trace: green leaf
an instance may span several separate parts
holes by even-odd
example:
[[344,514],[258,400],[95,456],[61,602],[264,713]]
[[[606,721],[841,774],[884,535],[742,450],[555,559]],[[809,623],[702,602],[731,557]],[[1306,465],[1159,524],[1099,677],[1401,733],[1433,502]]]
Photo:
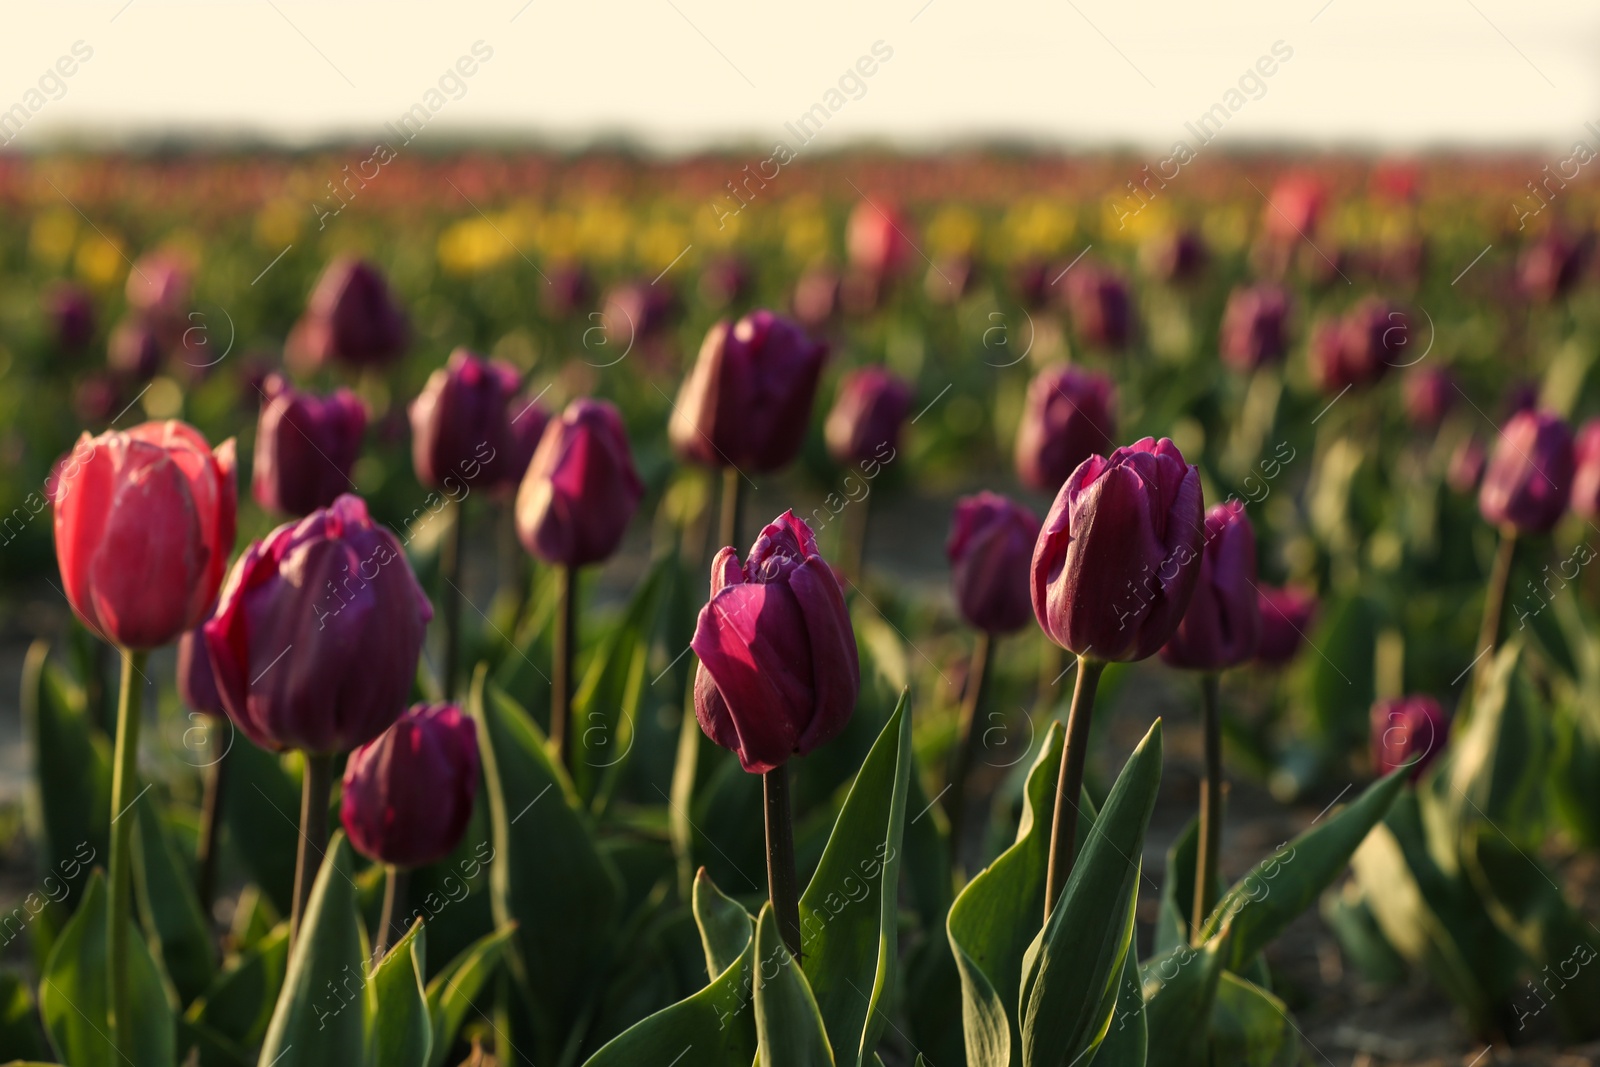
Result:
[[754,1010],[760,1067],[833,1067],[836,1063],[822,1016],[805,973],[781,940],[771,902],[762,907],[756,930],[756,969],[754,987]]
[[295,1067],[350,1067],[363,1062],[364,1042],[363,989],[368,977],[364,968],[363,937],[357,916],[351,847],[342,832],[335,832],[318,871],[296,941],[290,953],[285,979],[266,1033],[260,1057],[262,1064],[271,1064],[292,1051]]
[[832,1060],[842,1067],[854,1067],[874,1051],[887,1018],[881,1008],[896,972],[899,876],[911,759],[911,729],[908,692],[904,694],[861,767],[840,812],[820,862],[799,903],[802,964],[832,1044]]
[[545,739],[531,718],[509,696],[486,684],[485,670],[479,667],[471,692],[469,711],[481,724],[480,745],[494,836],[495,860],[489,867],[496,926],[516,923],[511,971],[528,998],[533,1032],[539,1035],[540,1048],[530,1052],[539,1063],[556,1061],[580,1020],[595,1002],[611,959],[622,891],[618,875],[596,848],[569,778],[550,761]]
[[1457,826],[1479,819],[1489,819],[1502,828],[1516,829],[1539,818],[1535,812],[1542,799],[1547,770],[1541,713],[1532,710],[1544,703],[1528,693],[1518,670],[1522,647],[1521,640],[1511,640],[1486,664],[1485,676],[1451,734],[1448,763],[1441,771]]
[[1210,1020],[1211,1043],[1213,1062],[1241,1067],[1291,1067],[1299,1061],[1300,1050],[1297,1033],[1281,1000],[1266,990],[1230,972],[1223,972],[1217,989]]
[[375,966],[366,986],[367,1030],[367,1064],[371,1067],[428,1067],[433,1039],[428,1003],[422,985],[422,976],[425,972],[425,937],[423,920],[419,919]]
[[16,972],[0,972],[0,1058],[7,1060],[42,1060],[49,1055],[48,1047],[35,1019],[34,1002],[26,982]]
[[1148,1044],[1147,1067],[1202,1067],[1207,1061],[1207,1035],[1211,1013],[1223,967],[1223,957],[1227,947],[1228,932],[1226,928],[1220,937],[1196,947],[1183,945],[1145,962],[1141,968],[1147,1032],[1159,1037]]
[[748,945],[751,934],[751,917],[742,905],[720,892],[702,867],[695,878],[692,903],[694,918],[699,929],[706,958],[709,978],[713,980],[735,962]]
[[1131,944],[1124,954],[1123,972],[1117,989],[1114,1011],[1104,1039],[1092,1058],[1092,1063],[1100,1067],[1144,1067],[1147,1058],[1148,1030],[1135,945]]
[[433,1043],[429,1059],[430,1067],[439,1067],[444,1063],[474,1001],[483,991],[496,972],[515,929],[508,925],[487,935],[475,942],[437,974],[427,986],[427,999],[432,1027]]
[[[110,1005],[107,952],[109,921],[106,884],[98,870],[92,875],[77,912],[55,942],[40,982],[40,1009],[50,1041],[63,1060],[75,1067],[126,1067],[127,1062],[112,1045],[108,1021]],[[130,922],[127,982],[131,991],[131,1067],[170,1067],[175,1061],[175,1020],[163,977],[140,933]]]
[[208,988],[215,974],[215,959],[210,928],[201,910],[190,873],[162,819],[153,796],[138,806],[138,843],[134,853],[134,887],[152,947],[163,961],[183,1004],[188,1004]]
[[244,1047],[253,1047],[261,1041],[282,988],[288,961],[288,924],[286,920],[280,923],[220,974],[206,994],[190,1005],[185,1018]]
[[257,747],[236,729],[226,756],[228,786],[221,802],[228,839],[239,846],[233,850],[281,916],[292,913],[294,876],[299,837],[300,788],[278,757]]
[[1224,894],[1202,928],[1202,937],[1214,940],[1225,926],[1233,929],[1227,969],[1240,972],[1340,875],[1371,829],[1380,822],[1405,785],[1409,769],[1401,768],[1368,787],[1360,796],[1319,826],[1306,831],[1253,867],[1251,871]]
[[673,1064],[677,1067],[749,1067],[757,1051],[757,1032],[752,1003],[756,946],[753,926],[746,917],[747,935],[736,961],[699,992],[648,1017],[612,1040],[587,1061],[585,1067],[636,1067],[640,1064]]
[[1081,847],[1056,907],[1024,960],[1021,993],[1023,1067],[1064,1067],[1092,1053],[1102,1040],[1113,1015],[1131,941],[1144,838],[1160,783],[1162,745],[1159,719],[1131,754]]

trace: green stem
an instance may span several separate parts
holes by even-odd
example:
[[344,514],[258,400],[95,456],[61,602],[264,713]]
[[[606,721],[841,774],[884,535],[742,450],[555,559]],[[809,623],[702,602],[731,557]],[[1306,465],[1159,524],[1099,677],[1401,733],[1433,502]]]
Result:
[[841,518],[841,570],[848,577],[859,582],[863,575],[865,550],[869,524],[869,495],[847,505]]
[[1046,923],[1070,875],[1075,859],[1077,820],[1095,693],[1105,664],[1080,655],[1073,697],[1068,719],[1066,738],[1062,755],[1051,830],[1051,847],[1047,870],[1045,906]]
[[218,858],[221,816],[227,764],[223,733],[223,719],[213,718],[208,725],[210,740],[206,752],[224,752],[204,768],[204,787],[197,854],[197,894],[202,912],[210,922]]
[[446,535],[440,559],[440,572],[447,586],[440,590],[445,642],[443,658],[443,690],[447,700],[454,699],[456,693],[461,621],[461,574],[466,523],[466,506],[464,500],[456,505],[451,529]]
[[740,481],[741,476],[738,469],[730,466],[723,471],[718,551],[723,546],[739,546],[739,534],[742,488]]
[[981,733],[975,729],[975,723],[987,684],[994,641],[993,635],[981,631],[976,639],[968,671],[966,690],[960,712],[958,738],[952,752],[945,809],[949,820],[951,860],[953,866],[959,866],[965,826],[966,782],[975,754],[975,746]]
[[1201,929],[1216,903],[1216,882],[1218,874],[1222,828],[1222,741],[1218,700],[1219,680],[1216,672],[1207,672],[1201,678],[1204,761],[1204,777],[1201,789],[1198,828],[1197,861],[1191,923],[1193,942],[1199,943]]
[[290,937],[291,950],[297,937],[318,869],[325,853],[328,836],[328,816],[332,779],[333,755],[304,753],[302,804]]
[[1514,529],[1507,527],[1500,530],[1500,538],[1487,589],[1484,610],[1477,646],[1477,653],[1481,658],[1486,652],[1491,656],[1498,643],[1505,599],[1511,575],[1517,541],[1517,535]]
[[578,592],[576,567],[563,566],[558,569],[558,624],[553,632],[552,651],[552,696],[550,716],[550,744],[557,760],[562,766],[570,769],[570,723],[573,682],[572,673],[575,648]]
[[142,677],[146,652],[122,650],[123,664],[118,704],[111,805],[111,819],[108,956],[107,963],[111,997],[111,1024],[114,1046],[125,1060],[132,1051],[131,992],[128,983],[129,936],[132,924],[131,903],[131,866],[132,831],[138,817],[123,819],[137,799],[134,793],[140,720],[140,701],[135,691],[134,675]]
[[397,918],[403,925],[409,879],[409,871],[389,863],[386,867],[386,882],[379,927],[374,947],[374,960],[381,960],[386,955],[398,932],[403,935],[405,929],[396,930]]
[[769,895],[783,940],[791,955],[798,961],[802,959],[799,911],[799,897],[794,845],[789,776],[785,763],[763,775],[765,822]]

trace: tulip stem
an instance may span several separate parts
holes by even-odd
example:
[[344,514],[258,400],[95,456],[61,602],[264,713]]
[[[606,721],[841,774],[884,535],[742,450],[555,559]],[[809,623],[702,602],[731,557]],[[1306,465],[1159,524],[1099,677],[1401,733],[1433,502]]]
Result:
[[741,476],[737,468],[731,466],[723,470],[723,477],[719,531],[719,548],[726,546],[738,546],[742,489],[740,482]]
[[207,752],[224,752],[204,769],[204,786],[197,851],[197,894],[202,913],[210,920],[218,858],[222,799],[225,786],[226,767],[225,752],[221,747],[223,740],[222,720],[213,718],[207,727],[210,736]]
[[1480,659],[1486,652],[1492,655],[1498,643],[1505,599],[1511,575],[1518,535],[1514,529],[1507,527],[1500,530],[1500,538],[1487,589],[1483,615],[1477,646]]
[[572,675],[575,646],[578,592],[576,567],[562,566],[557,570],[559,620],[553,634],[552,663],[552,698],[550,716],[550,746],[562,768],[570,769],[569,750],[570,709],[573,685]]
[[314,881],[325,851],[328,835],[328,816],[332,779],[333,755],[304,753],[302,805],[290,934],[291,950],[297,937]]
[[1079,656],[1077,675],[1061,760],[1051,831],[1051,849],[1047,869],[1045,904],[1046,923],[1071,873],[1075,858],[1077,820],[1094,698],[1105,663]]
[[951,860],[953,866],[959,866],[962,849],[966,800],[966,782],[975,754],[976,739],[982,735],[973,727],[987,686],[994,639],[989,633],[980,631],[976,638],[968,670],[966,689],[961,707],[957,741],[952,751],[945,808],[949,820]]
[[137,757],[141,702],[135,690],[134,675],[142,677],[146,652],[122,650],[123,662],[118,704],[111,803],[109,922],[107,967],[111,996],[111,1026],[114,1045],[123,1059],[129,1059],[132,1052],[131,991],[128,984],[129,933],[132,925],[131,896],[132,834],[138,815],[123,820],[138,798],[133,792],[137,771]]
[[464,500],[456,506],[451,528],[445,537],[440,560],[440,573],[448,588],[441,590],[442,612],[444,628],[443,677],[443,692],[447,700],[455,699],[460,638],[461,598],[461,572],[464,550],[466,507]]
[[394,940],[397,918],[401,923],[400,933],[404,931],[403,914],[406,908],[406,900],[408,893],[409,871],[389,863],[386,867],[386,882],[379,927],[374,947],[374,961],[382,961]]
[[1215,906],[1222,828],[1222,743],[1218,695],[1220,678],[1216,672],[1207,672],[1201,676],[1201,704],[1204,756],[1204,778],[1201,787],[1198,827],[1197,862],[1191,919],[1192,940],[1198,944],[1205,921]]
[[789,777],[787,765],[783,764],[763,774],[763,778],[769,895],[783,940],[791,955],[798,961],[802,959],[799,911],[799,896],[794,847]]

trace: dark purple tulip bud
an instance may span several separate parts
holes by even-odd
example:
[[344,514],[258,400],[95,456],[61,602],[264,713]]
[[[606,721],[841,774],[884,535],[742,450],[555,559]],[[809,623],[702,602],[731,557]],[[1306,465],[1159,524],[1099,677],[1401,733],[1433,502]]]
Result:
[[957,304],[971,289],[974,276],[974,265],[970,256],[961,255],[944,257],[931,264],[924,282],[924,291],[927,298],[933,304],[945,306]]
[[295,363],[314,369],[334,360],[354,366],[386,365],[401,355],[407,346],[408,329],[404,313],[398,308],[380,271],[364,261],[341,257],[329,264],[314,288],[306,314],[295,327],[287,346]]
[[633,342],[652,340],[664,332],[678,315],[678,305],[675,293],[666,283],[655,284],[639,281],[618,286],[607,293],[602,312],[601,324],[607,344],[613,346],[616,353],[624,352]]
[[1205,529],[1199,473],[1170,440],[1147,438],[1104,457],[1096,455],[1084,461],[1062,486],[1045,521],[1031,563],[1032,601],[1036,618],[1052,640],[1073,653],[1102,661],[1129,661],[1147,658],[1166,644],[1184,616],[1199,578]]
[[875,460],[881,463],[893,458],[897,450],[902,426],[909,412],[913,397],[910,386],[882,367],[866,367],[847,373],[841,381],[835,403],[825,422],[825,440],[830,454],[837,463],[848,465]]
[[362,402],[349,389],[339,389],[325,399],[293,389],[280,375],[269,376],[262,392],[267,399],[260,412],[251,485],[254,499],[269,511],[299,517],[332,504],[336,498],[354,488],[350,475],[360,452],[368,415]]
[[732,467],[759,472],[774,471],[792,462],[802,445],[827,347],[811,340],[797,325],[761,308],[731,324],[724,320],[711,327],[691,372],[682,385],[668,427],[673,448],[683,459],[709,467]]
[[1444,367],[1423,367],[1409,373],[1403,383],[1403,396],[1408,416],[1416,428],[1428,431],[1437,430],[1452,407],[1458,392],[1453,375]]
[[548,283],[539,289],[542,306],[551,319],[562,320],[589,309],[594,299],[594,288],[592,280],[586,269],[580,264],[563,263],[550,266],[546,271]]
[[73,409],[80,422],[88,424],[102,424],[108,422],[124,405],[117,377],[110,373],[91,373],[82,377],[73,389]]
[[712,564],[710,600],[700,612],[691,645],[700,660],[694,690],[696,716],[705,734],[716,744],[736,753],[745,772],[763,774],[784,764],[792,755],[805,755],[840,734],[852,716],[859,690],[859,666],[854,634],[839,582],[830,566],[819,555],[811,527],[788,511],[762,530],[742,567],[734,547],[721,548]]
[[282,525],[247,549],[230,572],[214,615],[203,628],[223,706],[236,726],[259,746],[272,751],[294,748],[318,755],[348,751],[377,737],[403,713],[415,678],[425,631],[433,612],[395,535],[373,523],[361,498],[348,494],[302,520]]
[[1464,439],[1453,452],[1447,468],[1446,481],[1455,492],[1465,495],[1477,490],[1487,462],[1487,456],[1483,444],[1475,436]]
[[723,256],[711,262],[702,273],[699,280],[699,295],[707,307],[716,310],[746,301],[754,283],[753,274],[747,262],[738,256]]
[[1191,281],[1200,276],[1208,260],[1208,252],[1201,236],[1192,229],[1183,229],[1163,234],[1141,247],[1141,265],[1150,276],[1165,282],[1172,283]]
[[1401,698],[1380,701],[1373,706],[1370,717],[1373,761],[1379,775],[1386,775],[1399,768],[1411,766],[1410,780],[1416,781],[1423,771],[1442,751],[1448,739],[1450,724],[1438,702],[1432,696],[1417,694]]
[[1538,383],[1524,379],[1515,381],[1507,388],[1503,403],[1504,416],[1505,420],[1522,411],[1531,411],[1538,408],[1540,388]]
[[614,553],[645,490],[636,472],[622,419],[615,406],[605,401],[578,398],[546,428],[518,489],[515,506],[517,532],[523,545],[532,554],[548,564],[576,567],[604,560]]
[[1310,349],[1315,377],[1324,392],[1339,393],[1352,386],[1364,386],[1376,382],[1393,366],[1404,365],[1404,351],[1409,339],[1408,319],[1405,313],[1376,298],[1365,298],[1341,319],[1319,323],[1314,329]]
[[80,286],[70,283],[59,283],[49,290],[45,298],[46,311],[51,324],[54,342],[62,351],[79,351],[92,340],[95,329],[95,310],[91,295]]
[[545,430],[551,419],[551,414],[539,401],[538,397],[521,396],[512,399],[508,408],[509,422],[509,441],[506,463],[500,467],[501,477],[497,487],[512,493],[519,487]]
[[1244,663],[1257,653],[1261,631],[1261,618],[1258,598],[1255,536],[1241,500],[1229,500],[1210,509],[1205,518],[1205,537],[1199,574],[1188,609],[1172,637],[1162,649],[1162,658],[1169,665],[1189,670],[1218,671]]
[[108,341],[107,364],[113,372],[136,381],[145,381],[154,377],[159,370],[163,354],[163,347],[157,331],[149,321],[140,317],[130,317],[122,320],[114,329]]
[[839,310],[841,295],[841,280],[838,272],[829,267],[819,265],[807,269],[797,283],[792,302],[793,311],[796,319],[805,326],[815,328],[826,323],[836,316]]
[[1484,474],[1479,493],[1479,510],[1485,520],[1497,526],[1509,527],[1520,533],[1547,532],[1558,522],[1567,507],[1574,475],[1574,452],[1571,431],[1565,422],[1554,413],[1526,411],[1514,415],[1503,427]]
[[1026,625],[1031,619],[1030,564],[1040,528],[1038,517],[1029,509],[990,491],[958,499],[946,548],[951,567],[956,603],[964,619],[974,628],[992,634],[1012,633]]
[[1522,293],[1533,299],[1545,302],[1555,301],[1571,291],[1581,276],[1586,256],[1585,244],[1561,232],[1551,231],[1538,238],[1522,251],[1517,264],[1517,284]]
[[210,656],[205,644],[202,627],[195,627],[179,640],[177,652],[177,686],[184,705],[191,710],[218,717],[226,714],[216,683]]
[[1099,454],[1114,442],[1113,391],[1109,377],[1070,366],[1043,369],[1029,384],[1023,414],[1016,441],[1015,461],[1018,475],[1023,484],[1039,492],[1055,493],[1084,459]]
[[1574,473],[1570,498],[1571,509],[1579,516],[1590,521],[1600,517],[1600,419],[1591,419],[1580,428],[1574,448]]
[[1123,280],[1109,270],[1090,263],[1082,263],[1067,272],[1062,283],[1065,301],[1075,329],[1081,341],[1092,348],[1120,351],[1128,346],[1133,336],[1133,313],[1129,291]]
[[1012,289],[1018,299],[1025,307],[1036,309],[1044,306],[1050,299],[1052,282],[1057,273],[1050,263],[1036,259],[1029,259],[1016,266],[1010,275]]
[[434,489],[495,483],[502,479],[510,451],[509,405],[520,384],[520,372],[504,361],[488,360],[464,348],[457,348],[450,356],[445,367],[435,370],[409,408],[414,469],[421,484]]
[[470,821],[479,779],[479,752],[475,723],[452,704],[415,705],[375,739],[355,750],[347,760],[342,784],[341,821],[354,847],[369,859],[407,869],[441,861],[459,845]]
[[1261,636],[1255,657],[1256,662],[1269,667],[1280,667],[1292,661],[1307,638],[1318,608],[1317,598],[1310,591],[1292,586],[1279,588],[1263,586],[1259,590],[1258,605],[1261,621]]
[[1266,283],[1233,289],[1226,304],[1220,331],[1220,352],[1225,363],[1239,371],[1249,371],[1268,364],[1281,362],[1288,350],[1288,324],[1291,301],[1287,290],[1275,284]]
[[883,200],[875,201],[864,200],[853,209],[847,225],[847,247],[851,264],[881,285],[901,275],[918,255],[914,240],[915,226],[896,204]]

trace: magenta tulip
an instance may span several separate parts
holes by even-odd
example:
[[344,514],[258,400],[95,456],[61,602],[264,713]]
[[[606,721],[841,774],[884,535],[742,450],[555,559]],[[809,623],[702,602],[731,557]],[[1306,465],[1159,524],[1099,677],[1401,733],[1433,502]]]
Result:
[[545,430],[551,420],[551,414],[539,401],[538,396],[513,397],[508,407],[509,431],[507,461],[499,467],[500,478],[496,488],[513,494],[520,485]]
[[368,414],[362,402],[349,389],[339,389],[325,398],[293,389],[280,375],[270,375],[262,389],[267,401],[261,409],[255,447],[251,490],[256,501],[270,511],[300,517],[331,504],[340,495],[352,490],[351,472],[360,452]]
[[1588,250],[1586,242],[1581,242],[1559,231],[1550,231],[1523,248],[1517,263],[1517,286],[1524,295],[1543,302],[1553,302],[1570,292],[1581,276]]
[[1411,767],[1410,780],[1415,781],[1429,764],[1440,755],[1448,739],[1450,723],[1438,702],[1431,696],[1418,694],[1400,698],[1380,701],[1371,708],[1370,720],[1373,762],[1379,774],[1385,775],[1402,767]]
[[918,255],[914,238],[915,228],[909,217],[895,204],[882,200],[875,202],[863,199],[852,211],[847,228],[847,246],[851,264],[879,286],[903,274]]
[[1020,481],[1038,492],[1055,493],[1083,461],[1113,445],[1116,430],[1113,414],[1113,387],[1109,378],[1096,372],[1067,366],[1043,369],[1029,384],[1015,448],[1015,464]]
[[61,283],[52,287],[45,296],[45,308],[51,327],[51,335],[59,350],[75,352],[84,348],[94,336],[96,321],[93,297],[80,286],[70,283]]
[[1269,667],[1281,667],[1291,662],[1307,639],[1307,633],[1313,624],[1318,605],[1315,595],[1307,590],[1293,586],[1278,588],[1261,586],[1257,603],[1261,624],[1261,634],[1255,657],[1256,662]]
[[577,567],[605,560],[615,552],[645,490],[636,472],[626,432],[617,409],[605,400],[577,399],[547,427],[523,477],[515,503],[517,531],[525,549],[548,564]]
[[1006,634],[1022,628],[1031,619],[1030,564],[1041,524],[1033,511],[990,491],[958,499],[945,552],[950,562],[956,602],[962,616],[974,628],[989,634]]
[[1288,348],[1288,324],[1291,301],[1287,290],[1273,283],[1236,288],[1229,296],[1224,312],[1220,334],[1220,352],[1225,363],[1239,371],[1248,371],[1283,360]]
[[1422,367],[1409,373],[1403,381],[1403,398],[1408,416],[1414,427],[1427,432],[1436,431],[1455,402],[1458,392],[1454,377],[1444,367]]
[[216,684],[211,660],[205,644],[202,628],[198,627],[185,633],[178,643],[177,660],[177,687],[184,705],[192,710],[219,717],[224,715],[225,711]]
[[1067,273],[1062,285],[1062,292],[1074,327],[1081,342],[1092,348],[1120,351],[1131,343],[1134,327],[1132,300],[1126,283],[1112,271],[1092,263],[1082,263]]
[[1570,506],[1574,513],[1589,521],[1600,518],[1600,419],[1591,419],[1580,428],[1574,448],[1574,472],[1570,497]]
[[341,257],[330,263],[316,284],[304,316],[295,327],[287,345],[292,361],[312,369],[334,360],[354,366],[383,365],[399,357],[407,347],[408,329],[404,314],[396,304],[381,273],[368,262]]
[[1198,578],[1186,613],[1162,651],[1162,659],[1170,665],[1184,669],[1213,672],[1240,665],[1257,653],[1262,627],[1256,582],[1257,565],[1254,533],[1241,501],[1231,500],[1212,507],[1205,517],[1205,541],[1202,551]]
[[107,365],[113,372],[136,381],[147,381],[158,373],[164,352],[160,338],[153,324],[145,318],[136,316],[124,319],[114,328],[108,341]]
[[1472,493],[1478,489],[1487,461],[1486,451],[1481,441],[1476,436],[1469,436],[1461,441],[1452,453],[1447,466],[1446,481],[1453,490],[1464,495]]
[[844,465],[864,463],[870,460],[884,462],[896,453],[902,426],[910,410],[913,394],[910,386],[884,368],[868,367],[847,373],[841,381],[835,403],[825,422],[825,439],[830,454],[836,462]]
[[471,817],[479,778],[479,752],[475,723],[452,704],[415,705],[376,738],[352,752],[344,771],[340,816],[353,846],[362,854],[378,862],[409,869],[433,863],[446,857],[461,843]]
[[1549,412],[1521,411],[1505,424],[1483,475],[1479,493],[1479,509],[1486,522],[1522,533],[1547,532],[1557,523],[1568,505],[1574,474],[1574,455],[1571,431],[1561,417]]
[[457,348],[448,359],[447,365],[434,371],[409,409],[412,437],[413,466],[421,484],[434,489],[497,483],[505,477],[504,468],[512,461],[508,407],[520,384],[520,372],[501,360],[488,360],[464,348]]

